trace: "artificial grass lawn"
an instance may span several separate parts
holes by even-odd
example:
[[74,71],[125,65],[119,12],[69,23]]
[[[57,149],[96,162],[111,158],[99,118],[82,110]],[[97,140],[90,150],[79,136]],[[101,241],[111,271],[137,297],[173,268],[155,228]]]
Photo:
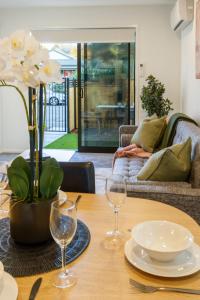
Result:
[[53,142],[44,147],[44,148],[49,149],[77,149],[78,147],[78,135],[74,133],[69,133],[64,135]]

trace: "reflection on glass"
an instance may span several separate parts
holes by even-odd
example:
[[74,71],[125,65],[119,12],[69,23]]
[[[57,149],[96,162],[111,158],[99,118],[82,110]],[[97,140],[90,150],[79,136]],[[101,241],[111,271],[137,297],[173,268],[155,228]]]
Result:
[[[129,43],[90,43],[84,44],[84,48],[82,60],[82,89],[81,112],[82,146],[107,147],[114,147],[118,146],[118,127],[123,124],[128,124],[128,115],[129,83],[133,86],[130,90],[131,96],[131,116],[134,118],[134,66],[132,62],[134,58],[134,48],[129,48]],[[129,55],[131,52],[130,61],[130,66],[129,63]]]

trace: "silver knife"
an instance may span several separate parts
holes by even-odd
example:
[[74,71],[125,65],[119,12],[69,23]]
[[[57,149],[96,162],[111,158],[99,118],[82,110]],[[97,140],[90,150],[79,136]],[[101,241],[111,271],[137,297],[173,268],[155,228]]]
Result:
[[82,196],[80,195],[78,195],[76,200],[75,203],[75,207],[77,208],[79,202]]
[[42,280],[41,276],[40,278],[39,278],[35,281],[33,285],[30,293],[29,300],[34,300],[40,287]]

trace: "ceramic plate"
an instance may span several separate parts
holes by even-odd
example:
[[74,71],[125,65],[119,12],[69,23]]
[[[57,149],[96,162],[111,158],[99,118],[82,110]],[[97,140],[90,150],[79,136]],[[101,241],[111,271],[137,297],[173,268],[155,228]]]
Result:
[[128,261],[135,267],[147,273],[158,276],[165,277],[181,277],[190,275],[200,270],[200,247],[194,243],[189,249],[184,251],[180,254],[173,260],[169,262],[160,262],[150,258],[146,252],[138,245],[136,243],[134,240],[131,239],[125,243],[125,255]]
[[67,197],[67,194],[61,190],[58,190],[59,195],[59,199],[63,199],[64,200],[65,199],[66,201]]
[[6,272],[4,272],[3,276],[0,282],[0,300],[16,300],[17,298],[18,292],[18,288],[17,284],[15,280],[11,275]]

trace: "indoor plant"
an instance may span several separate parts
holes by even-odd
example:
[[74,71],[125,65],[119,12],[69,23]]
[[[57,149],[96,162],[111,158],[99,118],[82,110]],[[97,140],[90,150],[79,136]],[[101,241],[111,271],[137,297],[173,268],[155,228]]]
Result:
[[24,31],[17,31],[8,37],[0,40],[0,86],[14,88],[20,95],[24,105],[26,115],[30,144],[30,159],[26,160],[22,157],[16,158],[8,169],[8,175],[9,183],[12,193],[10,204],[10,221],[11,235],[15,241],[30,244],[42,242],[50,238],[49,223],[50,206],[51,202],[57,195],[57,191],[63,180],[63,172],[55,159],[51,158],[43,161],[42,154],[46,106],[46,84],[50,82],[60,82],[61,78],[59,65],[49,59],[48,51],[42,47],[38,41],[31,34]]
[[167,115],[168,115],[169,111],[174,109],[172,107],[172,103],[168,98],[164,98],[163,95],[165,93],[165,89],[164,84],[163,84],[157,80],[154,76],[150,75],[149,75],[146,80],[147,82],[147,86],[143,86],[141,95],[142,107],[147,113],[149,117],[155,114],[157,117],[161,117]]

